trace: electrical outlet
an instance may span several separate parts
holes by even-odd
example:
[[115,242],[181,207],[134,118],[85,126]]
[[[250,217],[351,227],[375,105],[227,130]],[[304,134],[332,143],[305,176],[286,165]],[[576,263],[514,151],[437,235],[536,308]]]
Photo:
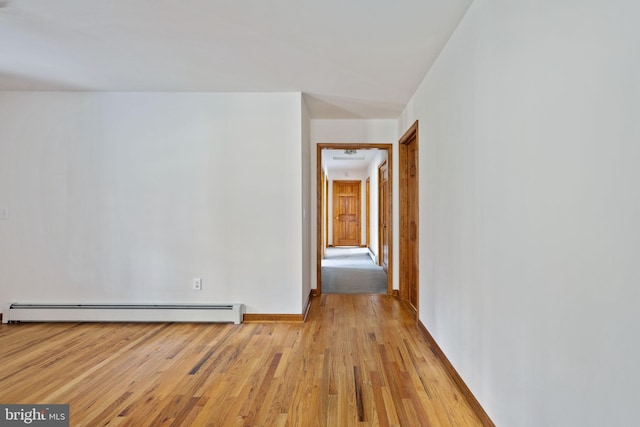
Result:
[[6,207],[0,207],[0,220],[8,220],[9,218],[9,209]]
[[200,278],[194,278],[193,281],[193,290],[196,291],[201,291],[202,289],[202,279]]

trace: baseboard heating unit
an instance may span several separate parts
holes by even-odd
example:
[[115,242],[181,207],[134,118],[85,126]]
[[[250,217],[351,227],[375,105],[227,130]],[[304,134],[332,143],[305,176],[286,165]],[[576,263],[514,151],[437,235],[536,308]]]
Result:
[[236,324],[242,323],[244,311],[243,304],[198,305],[180,304],[34,304],[12,303],[4,306],[2,319],[2,323],[17,322],[232,322]]

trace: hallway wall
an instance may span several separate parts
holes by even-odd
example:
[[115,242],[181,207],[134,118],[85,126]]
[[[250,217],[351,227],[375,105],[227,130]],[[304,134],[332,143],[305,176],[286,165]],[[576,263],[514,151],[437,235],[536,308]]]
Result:
[[[0,92],[0,206],[10,208],[10,219],[0,221],[0,302],[178,303],[182,302],[245,303],[249,313],[301,314],[309,292],[310,264],[303,265],[303,256],[309,259],[308,189],[309,140],[302,128],[304,109],[301,93],[265,94],[35,92]],[[202,277],[203,291],[191,290],[193,277]]]
[[420,317],[497,426],[634,426],[640,418],[637,392],[640,387],[640,344],[638,340],[640,320],[640,224],[640,83],[640,28],[636,23],[640,4],[629,1],[521,1],[475,0],[401,117],[397,135],[403,134],[416,119],[420,119]]

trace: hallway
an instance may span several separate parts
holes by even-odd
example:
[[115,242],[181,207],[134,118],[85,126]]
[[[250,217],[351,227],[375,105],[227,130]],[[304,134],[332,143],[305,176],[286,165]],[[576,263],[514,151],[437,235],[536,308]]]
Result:
[[325,257],[322,261],[322,293],[363,294],[387,294],[387,276],[380,266],[376,265],[370,256],[367,248],[352,247],[326,248]]

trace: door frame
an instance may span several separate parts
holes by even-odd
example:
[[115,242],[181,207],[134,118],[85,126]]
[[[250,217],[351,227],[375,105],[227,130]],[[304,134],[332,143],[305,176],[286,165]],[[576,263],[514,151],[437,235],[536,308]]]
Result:
[[[323,210],[325,210],[322,186],[323,188],[322,150],[325,149],[373,149],[386,150],[387,154],[387,160],[389,167],[389,191],[387,196],[391,215],[390,221],[393,225],[393,205],[392,164],[393,144],[377,143],[364,144],[360,143],[318,143],[316,151],[316,189],[317,203],[316,210],[317,214],[316,229],[316,286],[315,295],[322,295],[321,264],[325,247],[324,246],[322,237],[324,232],[323,225]],[[389,262],[387,276],[387,294],[392,296],[393,290],[393,226],[389,231]]]
[[[408,182],[407,175],[409,171],[409,166],[407,161],[408,145],[415,138],[416,150],[417,156],[419,152],[418,125],[417,119],[399,140],[399,264],[400,272],[407,271],[407,267],[410,261],[407,257],[408,250],[407,247],[410,240],[409,219]],[[416,159],[416,188],[418,203],[415,207],[416,211],[416,256],[419,261],[419,212],[418,208],[419,200],[419,168],[418,159]],[[400,274],[399,281],[399,295],[401,300],[410,301],[410,296],[406,277]],[[416,264],[416,319],[418,319],[419,299],[420,294],[419,277],[419,263]]]

